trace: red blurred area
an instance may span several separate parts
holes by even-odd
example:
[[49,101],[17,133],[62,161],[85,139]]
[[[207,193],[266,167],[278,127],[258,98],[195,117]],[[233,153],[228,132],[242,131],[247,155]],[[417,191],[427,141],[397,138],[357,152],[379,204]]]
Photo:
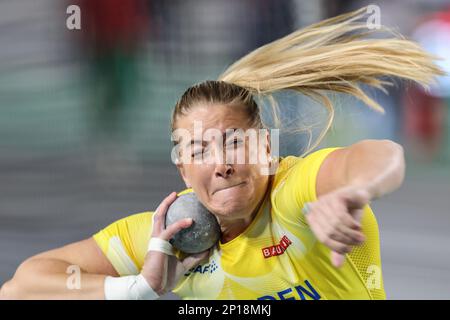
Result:
[[148,32],[149,24],[149,10],[148,1],[142,0],[77,0],[81,10],[83,19],[83,39],[97,48],[107,48],[120,46],[124,48],[133,49],[145,38]]

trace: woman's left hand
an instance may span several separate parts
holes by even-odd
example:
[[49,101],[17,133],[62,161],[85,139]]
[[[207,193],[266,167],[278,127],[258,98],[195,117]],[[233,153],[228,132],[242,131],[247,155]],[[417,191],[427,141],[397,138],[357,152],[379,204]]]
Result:
[[368,192],[361,188],[353,187],[343,187],[319,197],[317,201],[306,204],[304,210],[307,222],[318,240],[324,244],[332,250],[331,257],[332,264],[337,267],[341,267],[345,259],[345,254],[351,251],[352,246],[359,245],[364,242],[365,237],[361,229],[361,220],[363,212],[363,207],[370,202],[370,196]]

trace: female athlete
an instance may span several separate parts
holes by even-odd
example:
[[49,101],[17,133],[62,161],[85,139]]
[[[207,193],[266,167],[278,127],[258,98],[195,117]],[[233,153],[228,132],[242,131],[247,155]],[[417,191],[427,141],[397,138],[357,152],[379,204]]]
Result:
[[[221,228],[221,240],[211,250],[193,255],[186,255],[174,250],[168,241],[174,234],[194,223],[189,219],[182,220],[165,228],[164,223],[166,211],[178,195],[174,192],[166,197],[154,212],[145,212],[126,217],[113,223],[90,238],[33,256],[22,263],[11,280],[1,288],[1,298],[36,299],[155,299],[171,291],[184,299],[385,299],[377,222],[370,206],[370,202],[392,192],[403,183],[405,167],[403,148],[390,140],[364,140],[346,147],[325,148],[312,152],[329,128],[333,119],[333,105],[326,93],[333,92],[349,94],[363,101],[375,110],[382,112],[382,108],[360,88],[361,84],[383,90],[391,78],[401,78],[426,85],[442,72],[433,64],[433,58],[414,43],[385,28],[369,30],[364,21],[366,8],[326,20],[297,31],[252,52],[233,64],[216,81],[205,81],[187,89],[174,108],[172,122],[176,166],[187,187],[216,217]],[[280,157],[275,153],[272,133],[262,119],[261,105],[256,102],[259,97],[273,101],[273,94],[285,90],[307,96],[321,103],[328,111],[328,119],[320,136],[303,154]],[[79,266],[79,284],[75,288],[69,285],[67,271],[70,266]],[[256,132],[262,142],[256,149],[251,132]],[[274,120],[284,108],[273,104]],[[245,154],[242,161],[237,161],[232,152]]]

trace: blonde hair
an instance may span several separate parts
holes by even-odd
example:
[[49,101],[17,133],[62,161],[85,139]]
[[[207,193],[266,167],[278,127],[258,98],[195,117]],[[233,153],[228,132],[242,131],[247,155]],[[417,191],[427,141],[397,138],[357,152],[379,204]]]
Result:
[[[361,84],[387,92],[385,87],[393,83],[386,78],[395,77],[414,81],[425,87],[433,82],[433,76],[444,74],[433,62],[436,58],[426,52],[416,43],[406,39],[392,30],[382,26],[378,29],[370,30],[364,20],[368,8],[362,8],[356,11],[325,20],[294,32],[251,52],[233,64],[215,81],[207,81],[188,88],[176,105],[172,117],[172,131],[175,127],[177,117],[187,114],[192,107],[203,102],[212,105],[223,104],[231,106],[245,107],[252,123],[257,127],[263,127],[259,107],[252,98],[266,98],[270,103],[274,116],[275,128],[280,126],[280,108],[272,95],[282,90],[292,90],[302,94],[318,102],[328,110],[328,117],[325,125],[314,144],[309,143],[306,153],[315,148],[321,141],[331,126],[334,116],[334,107],[326,92],[345,93],[357,98],[376,111],[384,113],[384,109],[361,89]],[[368,37],[379,35],[386,36],[383,38]]]

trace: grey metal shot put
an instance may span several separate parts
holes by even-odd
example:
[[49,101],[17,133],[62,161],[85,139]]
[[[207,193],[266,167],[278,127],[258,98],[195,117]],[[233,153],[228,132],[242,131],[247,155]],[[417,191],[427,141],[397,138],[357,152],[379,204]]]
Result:
[[173,246],[183,252],[191,254],[201,252],[207,250],[216,244],[220,237],[221,232],[220,227],[214,215],[207,210],[196,197],[195,193],[191,192],[179,196],[170,206],[166,214],[165,227],[169,226],[179,220],[187,218],[192,218],[193,222],[191,226],[178,232],[169,241]]

